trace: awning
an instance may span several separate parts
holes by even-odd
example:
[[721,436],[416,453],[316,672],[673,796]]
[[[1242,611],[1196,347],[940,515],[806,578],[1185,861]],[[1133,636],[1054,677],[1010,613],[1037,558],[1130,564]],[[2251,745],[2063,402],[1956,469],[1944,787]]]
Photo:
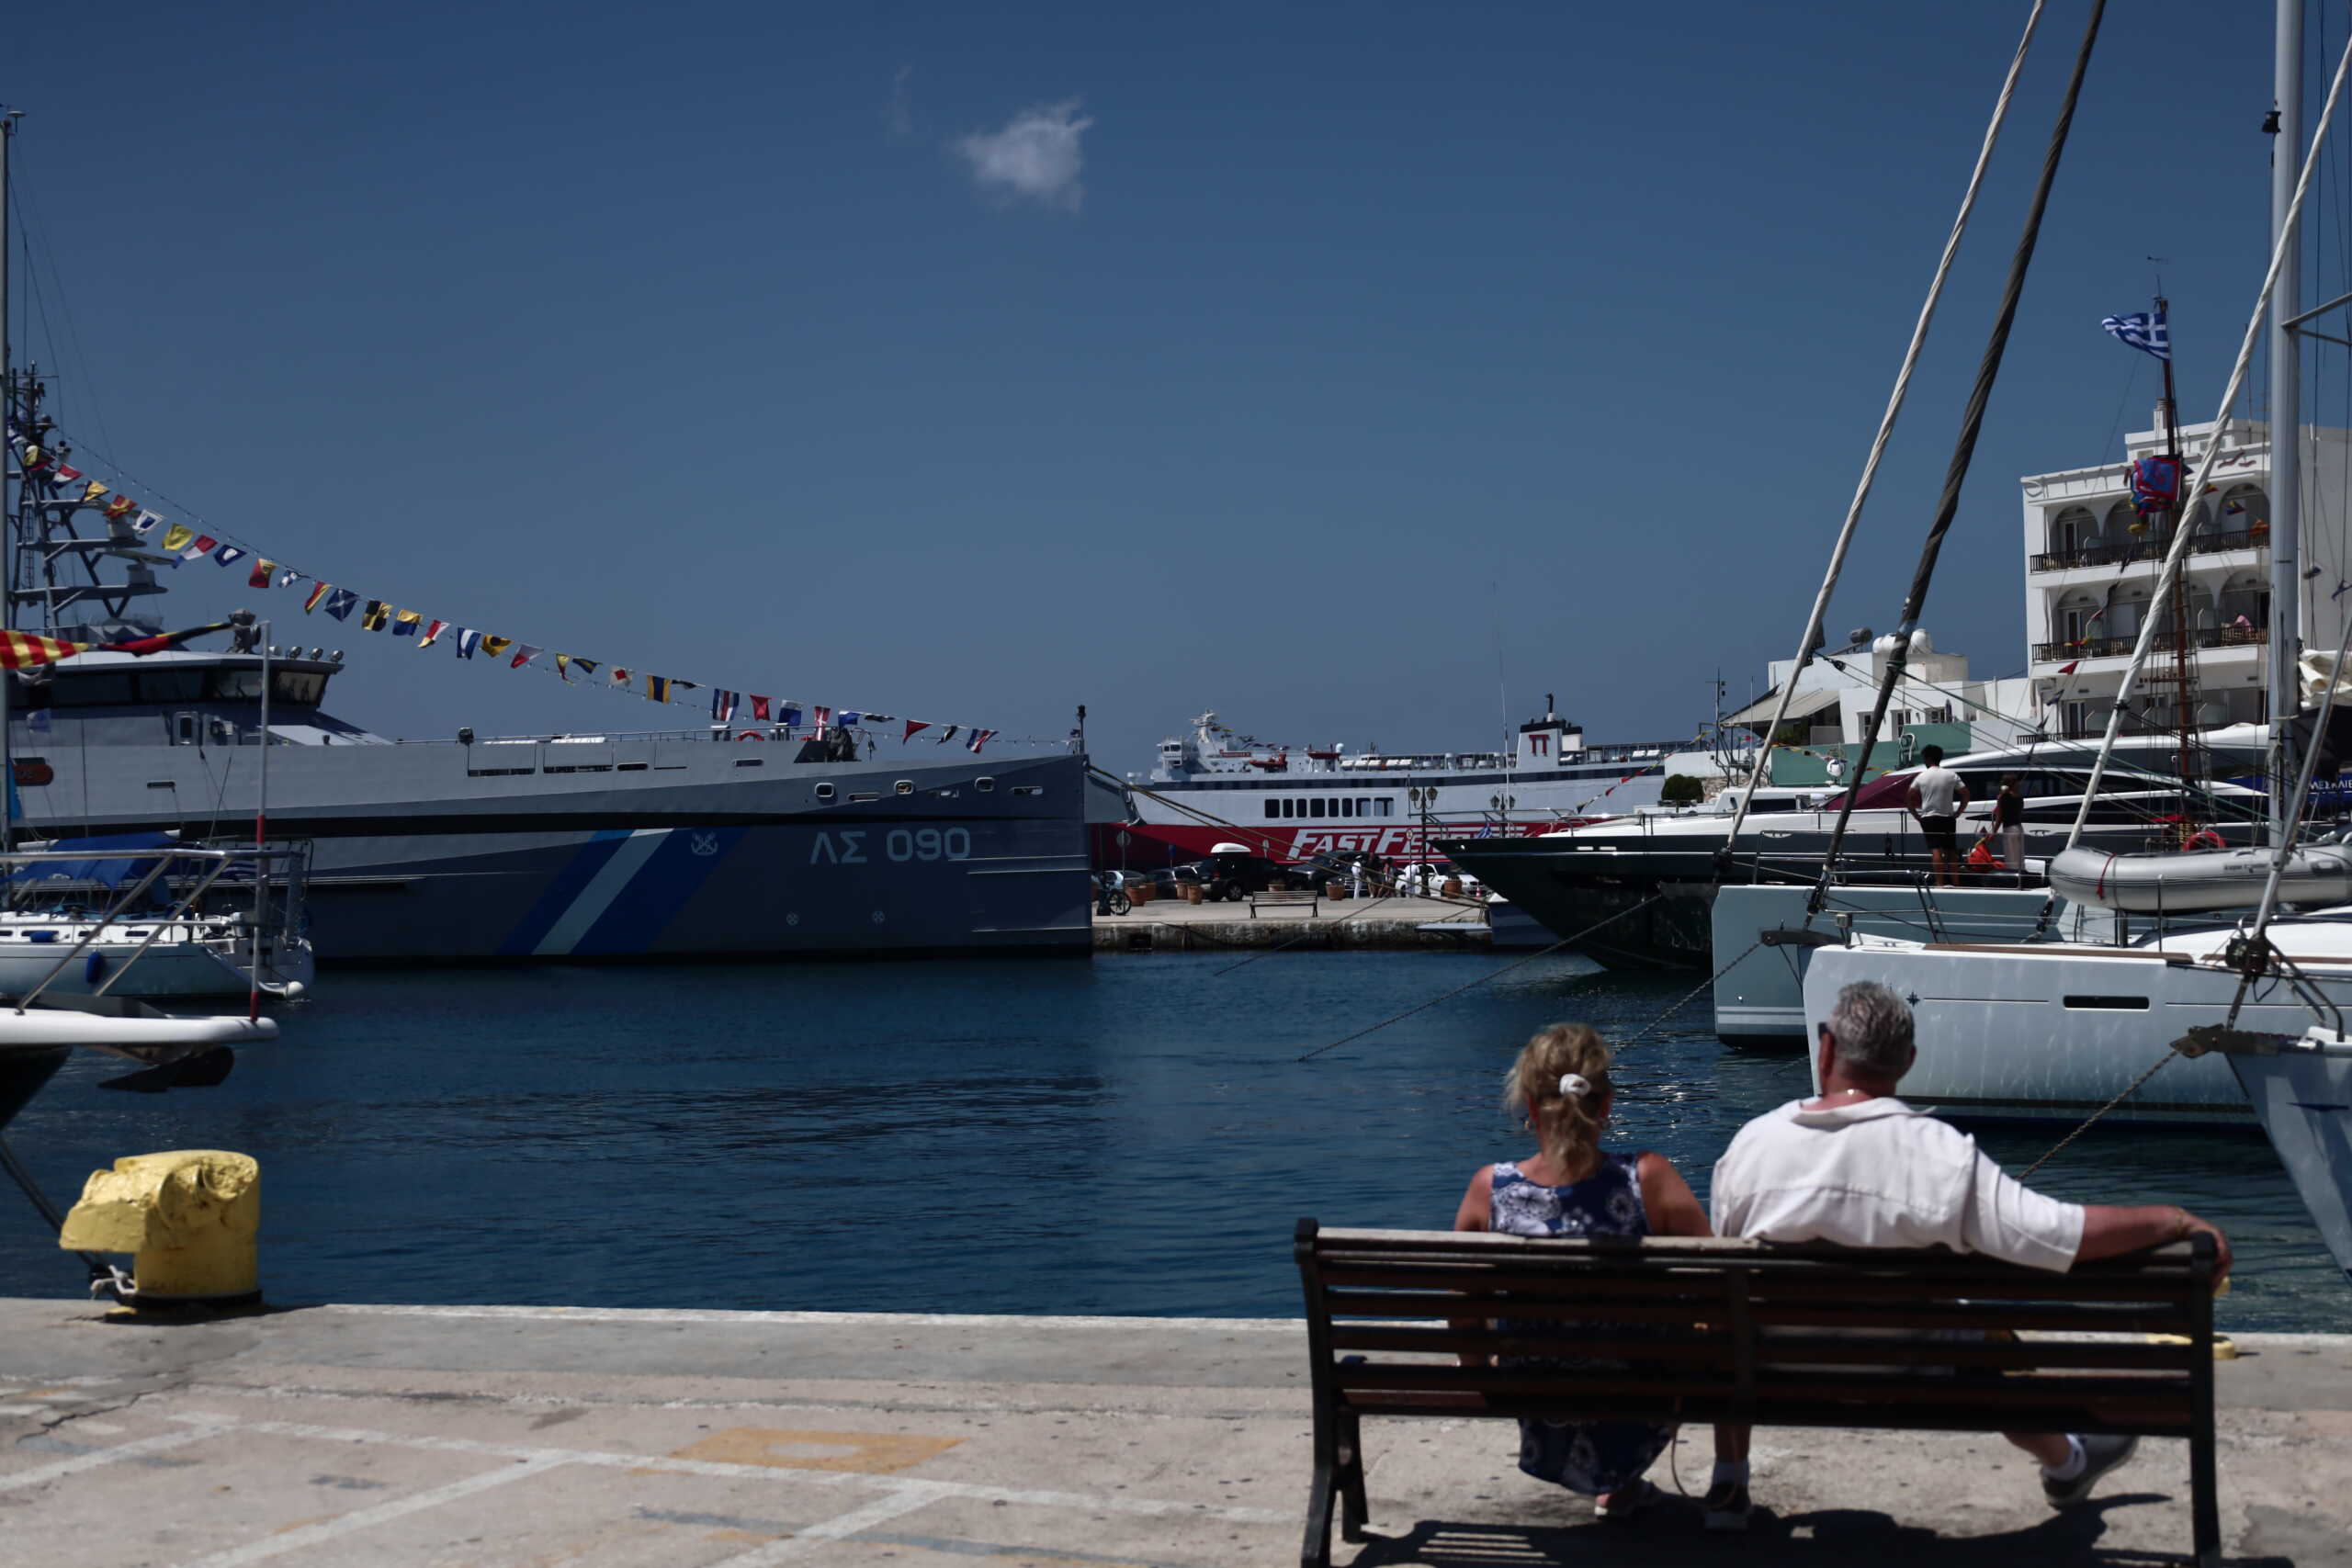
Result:
[[[1786,717],[1789,721],[1804,719],[1838,705],[1842,694],[1838,688],[1800,691],[1793,695]],[[1770,723],[1781,695],[1775,692],[1724,718],[1723,724],[1761,726]]]

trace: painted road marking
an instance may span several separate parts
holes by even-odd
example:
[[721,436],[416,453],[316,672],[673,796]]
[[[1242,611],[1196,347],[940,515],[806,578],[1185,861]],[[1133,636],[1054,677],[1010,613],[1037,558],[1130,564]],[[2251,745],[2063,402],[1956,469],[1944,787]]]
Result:
[[85,1453],[41,1466],[0,1476],[0,1492],[36,1485],[73,1473],[195,1443],[227,1429],[226,1425],[209,1416],[180,1417],[194,1424],[191,1430],[164,1433]]
[[935,1497],[919,1493],[903,1493],[874,1499],[864,1506],[794,1532],[793,1534],[711,1564],[709,1568],[765,1568],[769,1564],[806,1558],[831,1543],[851,1538],[869,1528],[937,1501]]
[[318,1442],[384,1445],[448,1452],[724,1478],[788,1480],[800,1484],[853,1486],[886,1492],[1146,1517],[1179,1516],[1252,1524],[1295,1524],[1296,1512],[1105,1495],[1026,1489],[942,1480],[775,1466],[588,1450],[559,1449],[273,1420],[246,1421],[215,1412],[171,1415],[171,1420],[203,1424],[206,1435],[228,1433],[280,1436]]
[[910,1468],[958,1445],[965,1439],[914,1435],[735,1427],[718,1432],[673,1452],[671,1457],[796,1469],[882,1474]]
[[434,1507],[545,1472],[566,1461],[552,1458],[522,1461],[501,1470],[486,1472],[436,1487],[193,1560],[183,1568],[235,1568],[299,1549],[317,1545],[390,1519]]

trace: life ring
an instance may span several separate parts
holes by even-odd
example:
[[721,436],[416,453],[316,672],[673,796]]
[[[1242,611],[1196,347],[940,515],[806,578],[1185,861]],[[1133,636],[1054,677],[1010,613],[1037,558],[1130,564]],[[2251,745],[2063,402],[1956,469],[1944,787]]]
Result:
[[2191,835],[2184,843],[2184,850],[2220,850],[2227,848],[2226,840],[2216,831],[2209,828]]
[[756,731],[748,730],[738,733],[734,739],[739,741],[760,741],[764,738]]

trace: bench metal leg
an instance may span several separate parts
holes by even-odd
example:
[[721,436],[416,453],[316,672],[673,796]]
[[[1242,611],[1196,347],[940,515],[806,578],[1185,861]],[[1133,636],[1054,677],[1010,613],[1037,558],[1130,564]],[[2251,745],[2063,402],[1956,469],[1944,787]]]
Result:
[[2222,1544],[2218,1501],[2214,1440],[2210,1432],[2190,1438],[2190,1450],[2194,1559],[2199,1568],[2220,1568]]
[[1351,1412],[1341,1417],[1337,1477],[1340,1490],[1342,1535],[1350,1543],[1363,1540],[1368,1516],[1359,1417]]
[[1315,1469],[1306,1522],[1305,1536],[1301,1559],[1302,1568],[1330,1568],[1330,1535],[1333,1520],[1333,1506],[1337,1486],[1336,1467],[1334,1463],[1318,1460]]

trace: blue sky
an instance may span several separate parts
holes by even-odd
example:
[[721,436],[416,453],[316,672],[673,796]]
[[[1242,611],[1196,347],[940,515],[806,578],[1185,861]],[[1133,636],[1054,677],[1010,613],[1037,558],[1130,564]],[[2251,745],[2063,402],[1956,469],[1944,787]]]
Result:
[[[1084,701],[1099,760],[1122,772],[1204,705],[1261,736],[1401,748],[1482,746],[1553,690],[1595,740],[1689,734],[1720,669],[1738,701],[1791,649],[2026,7],[1464,6],[539,6],[379,7],[121,6],[20,42],[0,96],[27,111],[17,166],[43,293],[19,288],[18,350],[65,374],[58,412],[152,500],[363,593],[549,647],[714,684],[1057,737]],[[2017,474],[2100,461],[2149,416],[2154,366],[2100,333],[2099,317],[2145,304],[2152,253],[2165,255],[2186,414],[2210,418],[2265,254],[2268,8],[2115,5],[1928,626],[1988,676],[2024,663]],[[1831,628],[1894,623],[2083,14],[2055,4]],[[337,707],[392,733],[653,727],[707,715],[650,707],[314,621],[280,637],[348,648]],[[299,621],[299,604],[198,562],[179,570],[175,621],[245,604]],[[2341,276],[2346,162],[2323,192],[2320,288]],[[2342,421],[2346,372],[2336,361],[2314,412]]]

